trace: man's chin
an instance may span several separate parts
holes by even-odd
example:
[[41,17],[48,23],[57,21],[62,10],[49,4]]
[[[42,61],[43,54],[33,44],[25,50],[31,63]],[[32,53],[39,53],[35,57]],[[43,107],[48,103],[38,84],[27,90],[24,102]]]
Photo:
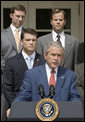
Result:
[[17,28],[21,27],[22,24],[17,24],[17,26],[16,24]]
[[54,69],[58,67],[59,66],[52,66],[52,69]]

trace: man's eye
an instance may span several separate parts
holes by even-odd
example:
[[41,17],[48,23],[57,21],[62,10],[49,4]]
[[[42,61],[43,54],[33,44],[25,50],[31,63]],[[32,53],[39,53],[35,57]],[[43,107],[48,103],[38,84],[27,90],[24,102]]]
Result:
[[18,18],[21,17],[17,15],[16,17]]
[[60,19],[58,20],[63,21],[63,19]]
[[36,41],[34,38],[32,41]]
[[55,56],[55,54],[52,54],[52,56]]
[[31,41],[29,40],[24,40],[27,41]]

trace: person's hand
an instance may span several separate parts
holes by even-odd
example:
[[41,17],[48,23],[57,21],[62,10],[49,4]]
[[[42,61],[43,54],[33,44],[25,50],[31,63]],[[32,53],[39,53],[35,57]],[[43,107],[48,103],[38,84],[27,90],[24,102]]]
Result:
[[10,112],[11,109],[10,108],[6,111],[6,115],[8,119],[9,118]]

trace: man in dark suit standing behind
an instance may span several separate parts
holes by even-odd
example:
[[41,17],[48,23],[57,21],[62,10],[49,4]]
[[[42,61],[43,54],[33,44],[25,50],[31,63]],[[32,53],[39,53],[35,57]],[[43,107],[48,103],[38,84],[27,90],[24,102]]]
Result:
[[20,41],[22,45],[23,48],[21,52],[15,56],[7,60],[4,68],[3,81],[3,91],[8,104],[7,109],[10,107],[12,102],[18,93],[19,91],[19,87],[21,86],[24,75],[25,70],[29,69],[33,69],[32,68],[37,66],[40,65],[44,64],[44,60],[43,56],[42,56],[35,51],[36,46],[37,42],[37,34],[35,30],[30,28],[24,29],[26,28],[24,28],[21,34],[21,41]]
[[65,49],[65,54],[64,59],[61,65],[74,71],[75,70],[75,66],[77,54],[77,50],[78,44],[79,42],[77,38],[67,34],[65,34],[64,29],[64,27],[66,23],[66,13],[63,11],[65,10],[57,9],[56,8],[52,11],[51,16],[50,22],[52,26],[52,32],[46,35],[42,36],[38,38],[37,48],[37,52],[41,54],[45,53],[44,52],[44,49],[46,44],[53,40],[54,42],[59,41],[59,37],[60,39],[60,41],[62,45]]

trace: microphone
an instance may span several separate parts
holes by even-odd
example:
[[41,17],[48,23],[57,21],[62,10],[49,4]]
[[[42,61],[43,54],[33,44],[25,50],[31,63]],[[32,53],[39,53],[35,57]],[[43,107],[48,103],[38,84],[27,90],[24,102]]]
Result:
[[39,90],[39,94],[41,97],[42,98],[46,97],[45,96],[44,88],[43,85],[39,85],[38,90]]
[[54,97],[55,93],[55,89],[54,85],[50,85],[49,90],[49,95],[51,99]]

